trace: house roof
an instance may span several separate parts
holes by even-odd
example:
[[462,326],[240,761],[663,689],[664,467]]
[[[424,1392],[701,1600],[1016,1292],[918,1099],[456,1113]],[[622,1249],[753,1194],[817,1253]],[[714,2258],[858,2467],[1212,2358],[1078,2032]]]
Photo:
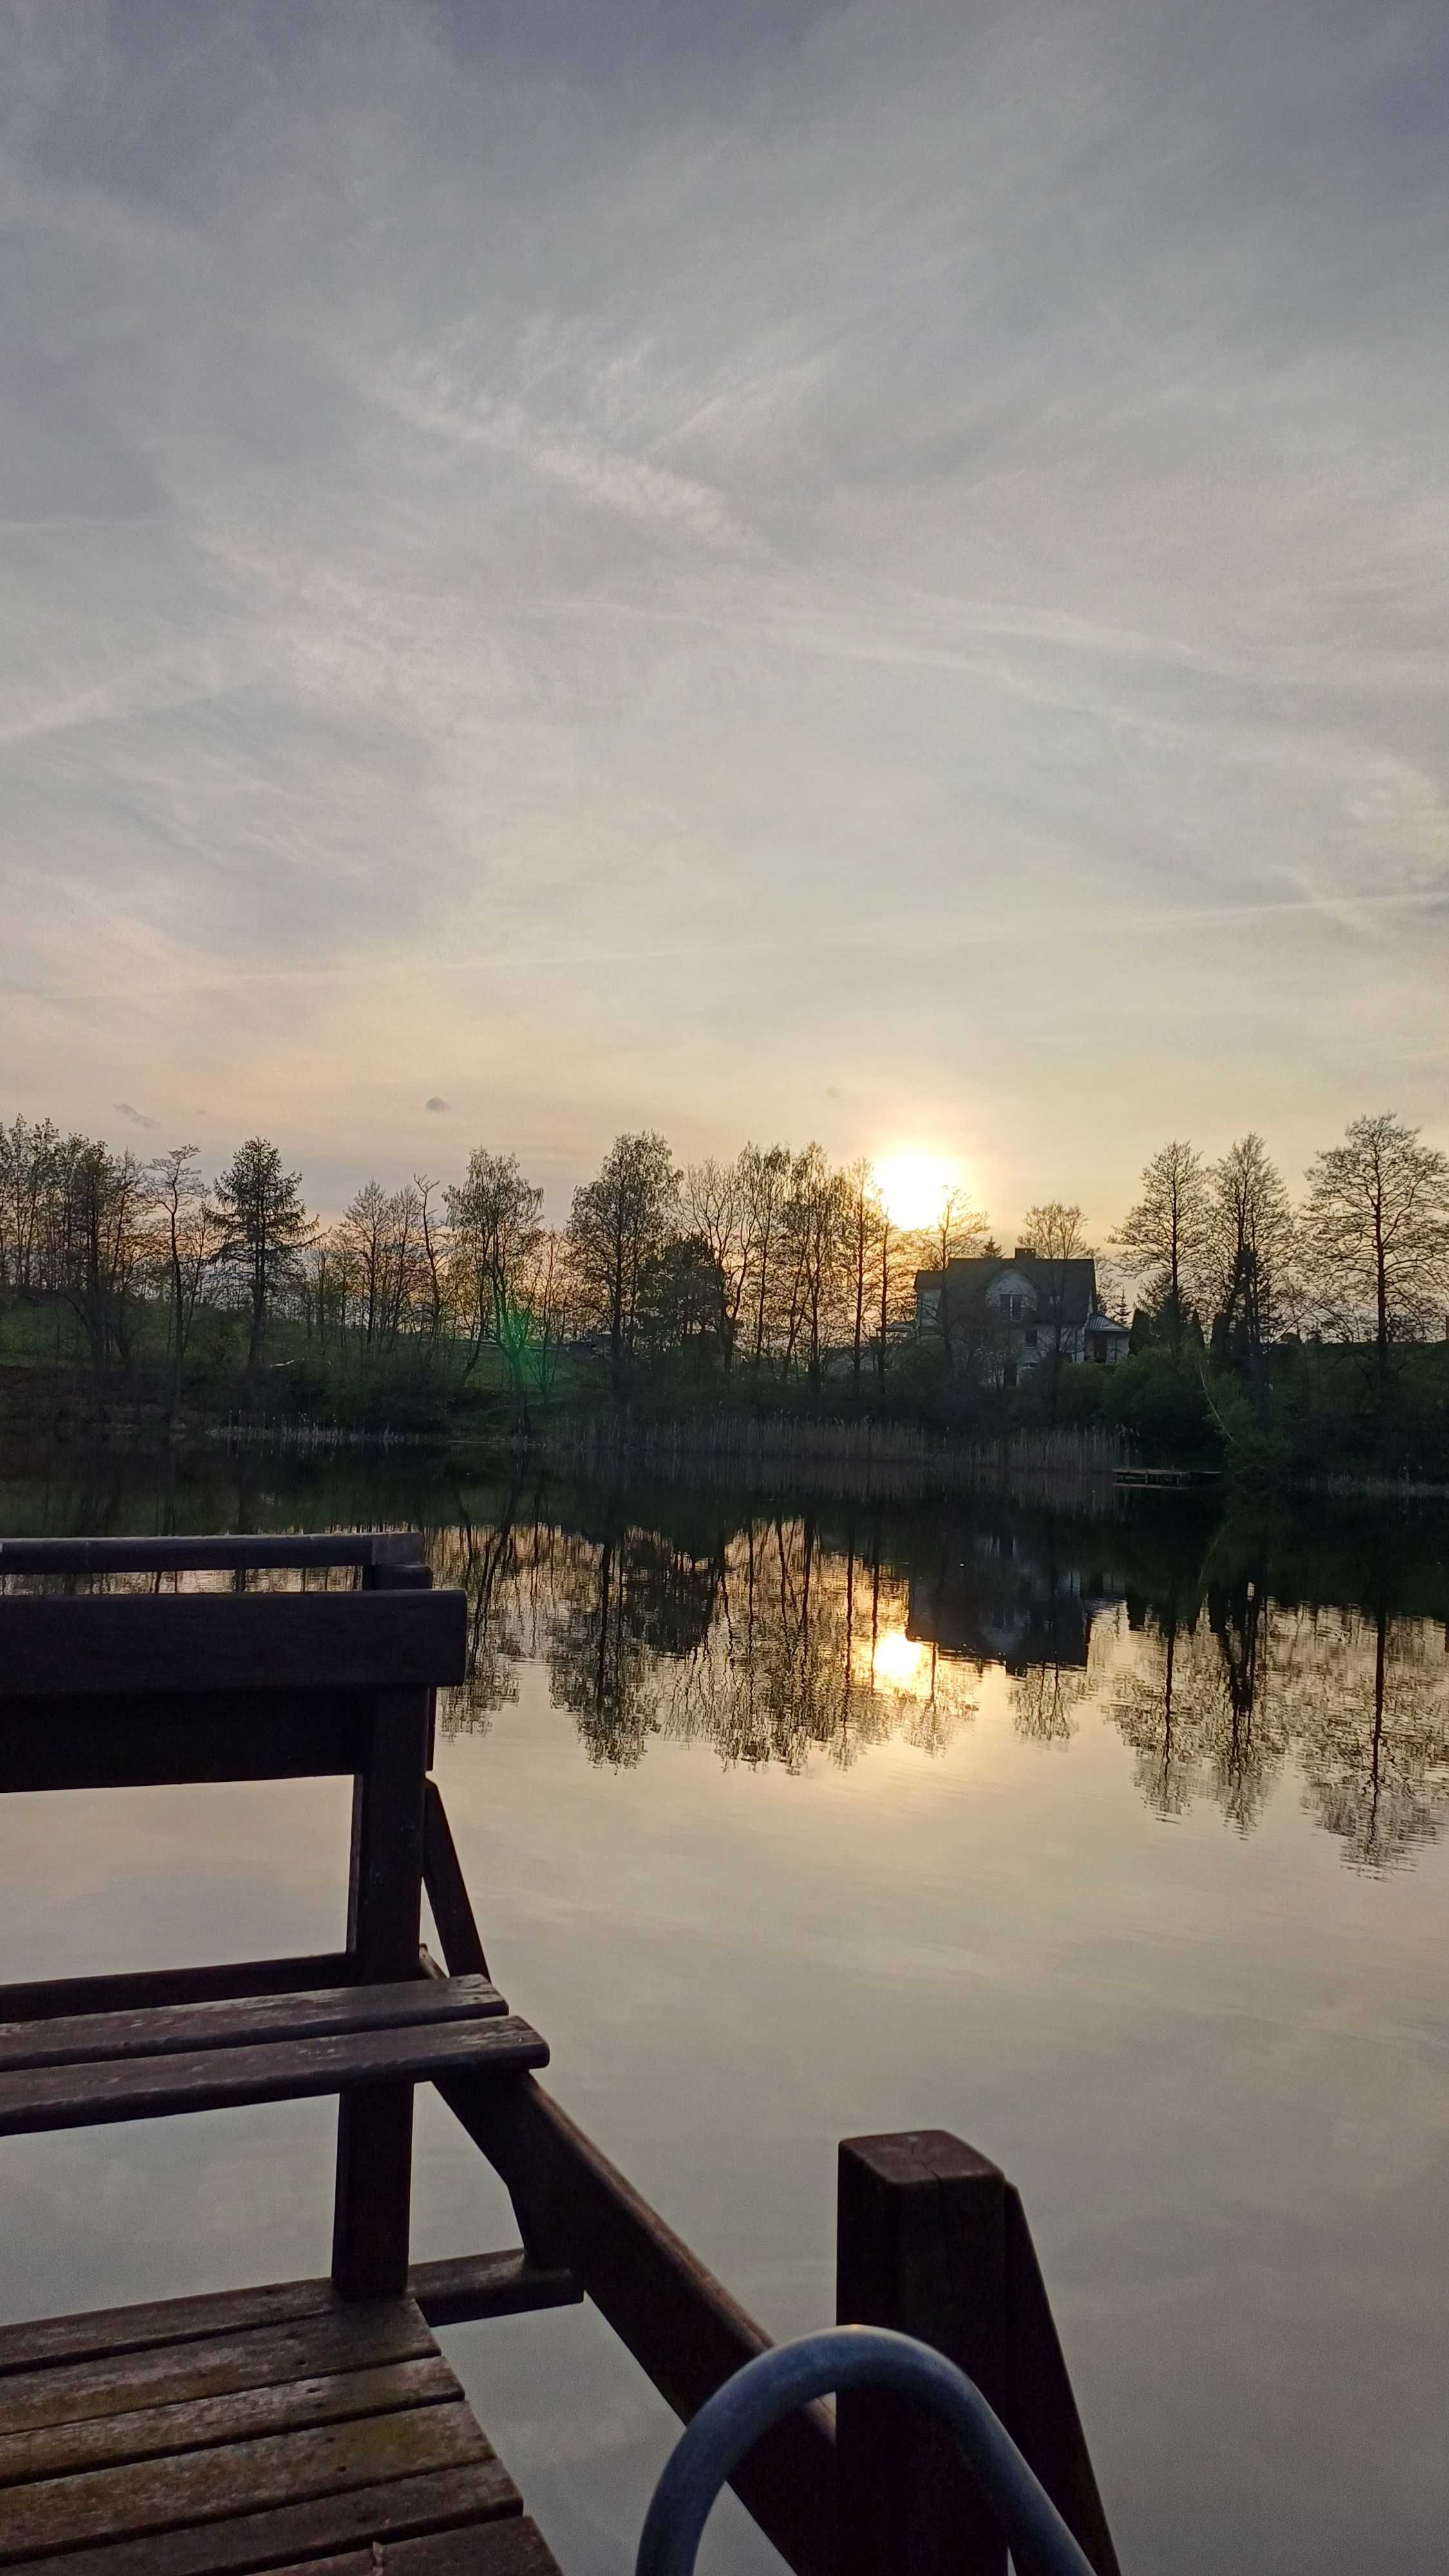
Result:
[[[993,1281],[1009,1272],[1024,1276],[1036,1292],[1040,1311],[1053,1320],[1057,1316],[1059,1299],[1062,1325],[1081,1325],[1098,1309],[1095,1261],[1090,1257],[1055,1263],[1033,1256],[990,1255],[951,1259],[944,1274],[949,1292],[959,1292],[964,1303],[983,1301]],[[915,1282],[917,1294],[941,1289],[943,1273],[938,1269],[917,1272]]]

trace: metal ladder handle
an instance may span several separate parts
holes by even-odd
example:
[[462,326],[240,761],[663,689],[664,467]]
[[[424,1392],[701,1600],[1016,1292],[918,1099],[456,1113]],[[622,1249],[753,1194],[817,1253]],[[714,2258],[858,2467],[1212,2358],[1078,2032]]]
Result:
[[1027,2462],[979,2390],[959,2368],[914,2338],[889,2330],[850,2325],[810,2335],[766,2351],[740,2369],[701,2407],[678,2442],[657,2484],[641,2534],[634,2576],[691,2576],[704,2526],[718,2492],[763,2434],[796,2408],[828,2393],[874,2385],[924,2403],[949,2425],[1013,2552],[1039,2576],[1095,2576],[1090,2563]]

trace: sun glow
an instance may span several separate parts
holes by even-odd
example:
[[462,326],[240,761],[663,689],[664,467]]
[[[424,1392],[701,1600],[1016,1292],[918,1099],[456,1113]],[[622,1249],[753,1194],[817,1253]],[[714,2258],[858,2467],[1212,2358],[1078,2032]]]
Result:
[[964,1186],[960,1166],[949,1159],[920,1150],[906,1150],[886,1156],[874,1164],[874,1177],[892,1224],[909,1231],[939,1223],[946,1191]]
[[885,1630],[875,1640],[871,1657],[871,1672],[873,1681],[903,1692],[915,1693],[929,1676],[930,1652],[927,1646],[910,1638],[901,1630]]

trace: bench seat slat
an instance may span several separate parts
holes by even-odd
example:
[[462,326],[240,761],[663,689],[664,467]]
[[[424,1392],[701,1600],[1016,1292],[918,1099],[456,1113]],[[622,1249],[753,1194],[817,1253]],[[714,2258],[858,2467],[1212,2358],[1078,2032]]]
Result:
[[517,2016],[497,2015],[468,2021],[342,2033],[300,2040],[38,2068],[0,2075],[0,2137],[351,2091],[378,2084],[448,2075],[508,2077],[548,2063],[547,2043]]
[[214,2048],[225,2049],[277,2040],[296,2041],[346,2033],[503,2016],[506,2006],[487,1978],[473,1976],[321,1988],[275,1996],[247,1996],[0,2024],[0,2077],[29,2068],[141,2058]]
[[182,1967],[72,1975],[0,1985],[0,2023],[54,2019],[86,2013],[132,2011],[179,2004],[318,1990],[357,1982],[355,1956],[343,1950]]

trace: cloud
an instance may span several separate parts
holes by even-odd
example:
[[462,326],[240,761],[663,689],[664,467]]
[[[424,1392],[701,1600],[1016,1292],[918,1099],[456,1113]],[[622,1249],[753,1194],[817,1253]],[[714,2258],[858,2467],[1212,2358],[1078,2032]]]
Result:
[[425,1105],[427,1111],[435,1113],[448,1113],[452,1105],[444,1098],[435,1095],[428,1098]]
[[122,1117],[131,1125],[142,1130],[154,1130],[161,1124],[158,1120],[142,1112],[128,1102],[120,1101],[111,1104],[114,1113]]
[[1007,1204],[1058,1192],[1111,1214],[1156,1134],[1261,1126],[1291,1163],[1369,1098],[1389,1098],[1446,1142],[1437,1074],[1449,946],[1449,564],[1438,250],[1449,215],[1449,25],[1425,0],[1381,12],[1144,0],[811,0],[658,10],[501,12],[328,0],[282,16],[258,0],[204,12],[18,13],[0,45],[7,97],[0,636],[6,942],[0,1097],[89,1130],[121,1060],[163,1100],[189,1097],[201,1062],[217,1118],[355,1183],[415,1150],[387,1067],[424,1058],[469,1099],[486,1083],[505,1147],[565,1194],[616,1128],[668,1124],[685,1153],[814,1128],[823,1063],[853,1065],[825,1097],[833,1153],[912,1138],[963,1158]]

